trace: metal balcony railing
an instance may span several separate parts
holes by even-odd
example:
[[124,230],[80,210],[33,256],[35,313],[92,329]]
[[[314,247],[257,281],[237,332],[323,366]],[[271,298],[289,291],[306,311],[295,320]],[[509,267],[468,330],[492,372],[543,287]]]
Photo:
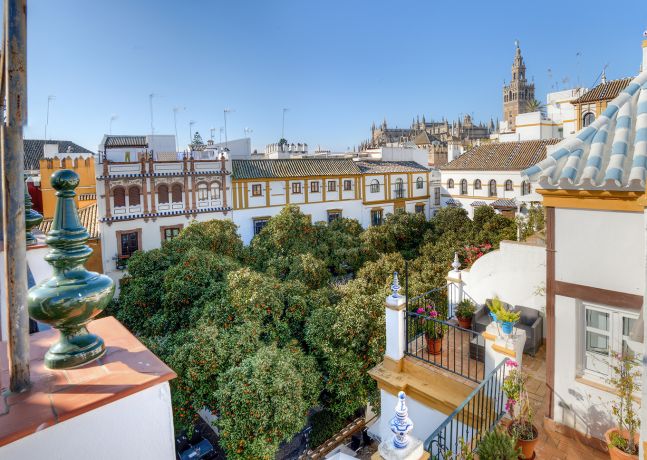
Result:
[[507,358],[491,372],[432,434],[425,440],[424,445],[425,450],[430,453],[432,458],[440,460],[451,460],[460,450],[460,439],[464,441],[470,451],[476,450],[483,435],[493,429],[505,414],[506,397],[503,391],[502,387],[506,372]]

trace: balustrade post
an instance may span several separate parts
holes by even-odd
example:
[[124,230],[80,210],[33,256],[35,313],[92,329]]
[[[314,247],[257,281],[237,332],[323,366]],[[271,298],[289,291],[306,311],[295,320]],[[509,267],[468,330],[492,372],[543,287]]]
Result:
[[406,297],[398,293],[401,289],[398,278],[397,272],[395,272],[393,277],[392,294],[386,298],[385,320],[386,326],[386,343],[384,361],[385,365],[397,371],[401,371],[401,362],[404,356],[406,350],[405,323],[405,317]]
[[390,421],[389,426],[392,434],[381,442],[378,447],[378,452],[372,455],[371,460],[426,460],[430,457],[429,453],[425,452],[422,441],[410,435],[413,428],[413,422],[408,415],[408,409],[406,405],[406,396],[404,392],[400,391],[398,395],[398,400],[395,409],[395,415]]
[[448,318],[453,318],[456,306],[464,299],[464,284],[462,280],[462,274],[460,268],[460,262],[458,258],[458,255],[455,251],[455,256],[452,265],[452,270],[448,272],[446,279],[447,283],[448,316]]

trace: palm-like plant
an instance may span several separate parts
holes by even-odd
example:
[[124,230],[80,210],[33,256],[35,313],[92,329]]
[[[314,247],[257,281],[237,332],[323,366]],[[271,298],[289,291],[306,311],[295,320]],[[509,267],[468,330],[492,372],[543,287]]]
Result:
[[546,107],[545,106],[542,102],[536,99],[532,99],[526,102],[526,110],[529,112],[536,112],[538,111],[543,113]]

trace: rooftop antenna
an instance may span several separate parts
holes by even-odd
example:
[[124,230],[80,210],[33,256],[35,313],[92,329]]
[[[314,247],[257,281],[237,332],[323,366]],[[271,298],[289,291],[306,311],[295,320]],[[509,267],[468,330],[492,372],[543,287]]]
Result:
[[222,143],[222,137],[224,130],[224,129],[225,128],[221,127],[219,129],[220,138],[219,136],[219,143]]
[[246,137],[253,132],[253,129],[249,128],[250,127],[245,127],[244,130],[244,136]]
[[550,68],[547,69],[547,74],[550,84],[551,89],[554,89],[554,84],[552,79],[553,79],[552,69]]
[[175,145],[176,153],[178,150],[178,142],[177,123],[177,114],[180,110],[184,110],[187,108],[185,107],[174,107],[173,110],[174,123],[175,139]]
[[196,123],[195,121],[191,120],[189,123],[190,132],[189,145],[192,145],[193,139],[192,128]]
[[216,130],[217,129],[213,127],[211,128],[210,129],[210,138],[213,143],[214,140],[214,134]]
[[47,111],[45,129],[45,140],[47,140],[47,132],[49,120],[50,104],[55,98],[55,96],[53,95],[49,95],[47,101]]
[[112,134],[112,125],[114,121],[118,119],[118,115],[116,114],[112,114],[109,121],[109,134]]
[[157,95],[154,93],[150,93],[149,96],[150,115],[151,125],[151,135],[154,135],[154,127],[153,108],[153,98]]
[[229,108],[225,108],[223,111],[224,119],[224,124],[225,144],[225,148],[227,148],[228,141],[227,134],[227,114],[230,113],[234,112],[234,110]]
[[577,88],[581,87],[580,73],[581,65],[581,57],[582,53],[583,52],[579,51],[576,54],[576,58],[577,78]]
[[290,109],[286,108],[283,108],[282,111],[282,132],[281,139],[285,139],[284,131],[285,125],[285,113]]

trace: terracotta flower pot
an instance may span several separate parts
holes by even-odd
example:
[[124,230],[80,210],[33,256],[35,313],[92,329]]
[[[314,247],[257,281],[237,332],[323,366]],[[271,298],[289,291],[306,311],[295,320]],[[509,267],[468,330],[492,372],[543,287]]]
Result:
[[[520,458],[528,460],[533,458],[534,454],[535,447],[538,441],[538,431],[536,427],[532,424],[532,429],[534,436],[532,440],[527,440],[517,439],[516,446],[521,449],[521,454]],[[508,428],[508,434],[513,435],[512,431],[513,425],[511,424]]]
[[471,329],[472,325],[472,317],[465,318],[461,317],[457,317],[458,322],[460,327],[466,329]]
[[[609,451],[609,455],[612,460],[633,460],[638,459],[638,456],[627,453],[616,447],[611,444],[611,437],[613,433],[619,433],[618,428],[613,428],[605,431],[605,438]],[[634,439],[636,446],[640,445],[639,444],[639,434],[635,432]],[[625,429],[622,434],[626,438],[628,438],[628,433]]]
[[437,355],[441,354],[442,350],[442,338],[431,338],[427,336],[426,344],[428,353],[432,355]]

